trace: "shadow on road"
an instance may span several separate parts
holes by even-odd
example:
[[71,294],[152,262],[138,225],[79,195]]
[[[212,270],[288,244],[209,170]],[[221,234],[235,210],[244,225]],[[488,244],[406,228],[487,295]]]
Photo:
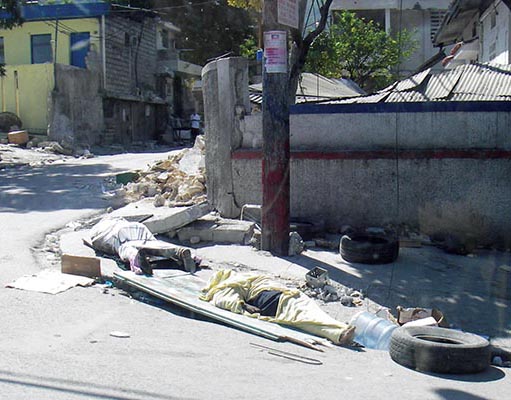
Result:
[[84,396],[88,398],[116,400],[175,400],[179,399],[184,400],[184,397],[177,397],[144,391],[123,387],[118,387],[103,385],[93,382],[85,382],[56,378],[9,372],[0,370],[0,383],[10,385],[21,386],[26,389],[31,388],[54,393],[74,394]]
[[114,174],[120,171],[107,164],[78,165],[74,164],[59,164],[40,167],[28,167],[5,170],[0,173],[0,212],[10,212],[25,213],[37,211],[51,211],[65,209],[78,209],[107,207],[107,201],[101,198],[103,189],[102,185],[106,176]]

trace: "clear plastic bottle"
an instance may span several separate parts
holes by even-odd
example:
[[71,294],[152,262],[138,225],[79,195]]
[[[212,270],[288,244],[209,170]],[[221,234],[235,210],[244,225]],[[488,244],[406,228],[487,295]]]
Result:
[[356,327],[354,340],[367,348],[382,350],[388,350],[392,333],[398,326],[391,322],[367,311],[362,311],[354,316],[351,320],[350,324]]

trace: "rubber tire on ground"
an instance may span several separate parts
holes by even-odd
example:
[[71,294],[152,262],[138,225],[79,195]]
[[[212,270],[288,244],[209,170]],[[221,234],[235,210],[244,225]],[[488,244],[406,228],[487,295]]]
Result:
[[395,239],[383,236],[376,236],[360,234],[354,235],[345,235],[341,238],[340,245],[340,254],[345,261],[356,263],[371,264],[384,264],[393,262],[397,259],[399,252],[399,242]]
[[485,339],[477,335],[450,329],[424,326],[426,327],[401,327],[394,330],[391,338],[389,352],[392,359],[397,363],[406,367],[420,371],[449,374],[459,374],[478,373],[489,367],[490,363],[491,350],[489,342]]

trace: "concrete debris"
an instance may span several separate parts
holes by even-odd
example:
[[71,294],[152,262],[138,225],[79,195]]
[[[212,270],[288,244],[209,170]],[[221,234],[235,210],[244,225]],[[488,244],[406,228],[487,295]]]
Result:
[[214,214],[210,214],[200,218],[186,226],[178,230],[177,234],[180,241],[196,242],[197,238],[201,242],[228,243],[248,245],[254,233],[255,224],[252,222],[228,219],[222,218]]
[[74,155],[73,154],[73,149],[62,146],[60,143],[53,141],[43,141],[38,144],[38,147],[44,149],[44,151],[51,152],[56,154],[60,154],[70,156]]
[[132,182],[127,182],[126,187],[126,197],[129,202],[139,200],[145,197],[153,197],[159,195],[163,197],[157,200],[158,206],[163,201],[165,205],[170,207],[184,205],[198,204],[207,200],[206,190],[205,161],[202,139],[196,141],[194,148],[184,150],[177,154],[172,155],[166,160],[161,161],[152,166],[149,171],[139,172],[139,177]]
[[289,237],[289,256],[293,256],[301,254],[305,248],[304,243],[300,235],[296,232],[290,232]]
[[153,215],[142,223],[154,234],[161,234],[171,232],[183,227],[202,217],[210,212],[210,208],[207,203],[197,204],[184,207],[155,207],[154,199],[148,198],[135,202],[131,203],[110,213],[111,217],[130,217],[144,215]]

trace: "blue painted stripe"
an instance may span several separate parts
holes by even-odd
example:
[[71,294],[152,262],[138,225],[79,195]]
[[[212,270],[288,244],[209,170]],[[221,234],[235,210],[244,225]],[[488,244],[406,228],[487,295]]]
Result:
[[[21,11],[21,15],[24,21],[32,21],[56,19],[72,19],[92,17],[97,17],[108,14],[110,7],[110,3],[100,2],[92,2],[87,3],[44,5],[27,5],[22,7]],[[0,14],[0,18],[5,19],[11,18],[11,14],[1,10]]]
[[303,104],[290,106],[290,114],[334,114],[357,113],[408,113],[431,112],[499,112],[497,111],[507,112],[511,111],[511,101],[478,101],[456,102],[447,101],[443,102],[387,103],[355,104]]

